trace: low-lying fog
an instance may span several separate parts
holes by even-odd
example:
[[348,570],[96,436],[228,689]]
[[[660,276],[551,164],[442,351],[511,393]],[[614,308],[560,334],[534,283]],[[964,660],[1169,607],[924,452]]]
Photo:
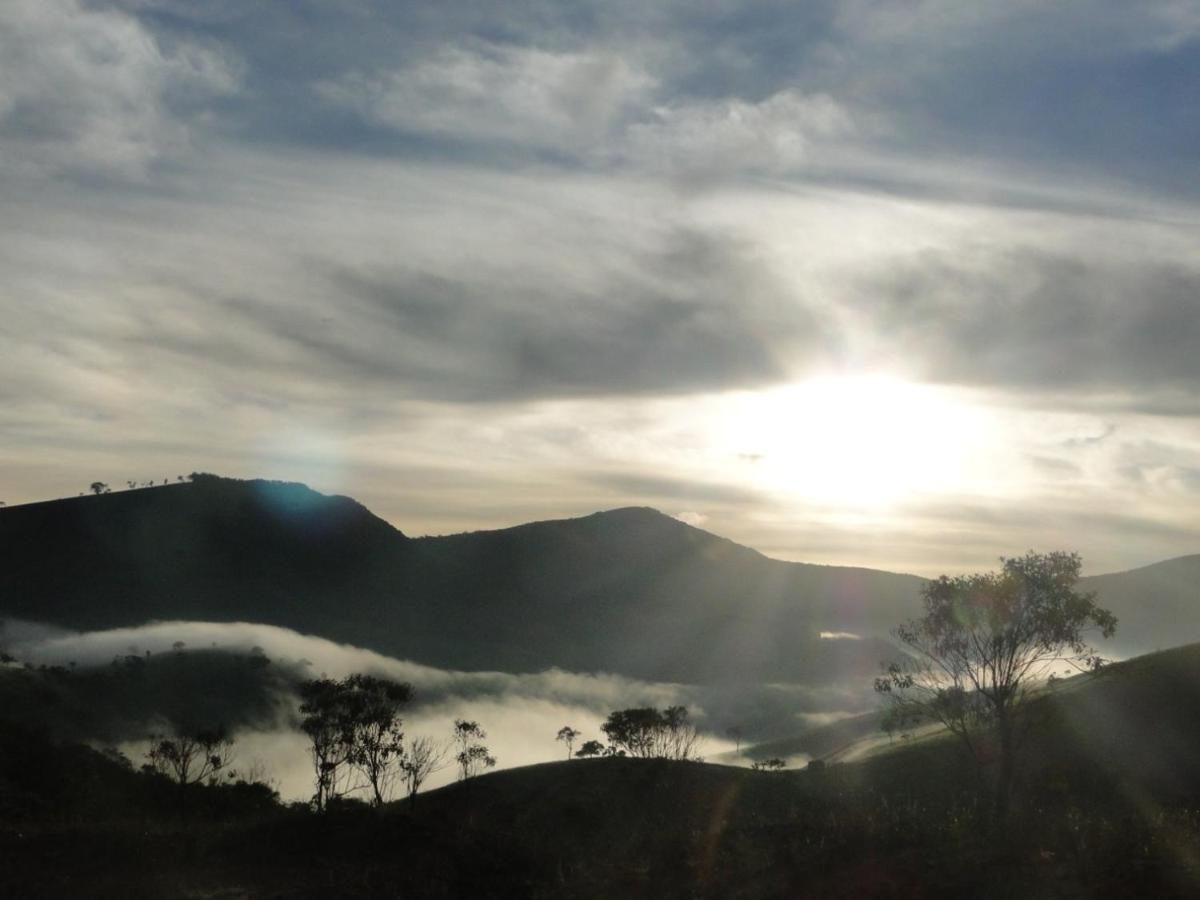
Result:
[[[312,794],[312,776],[305,737],[296,730],[298,702],[290,689],[300,681],[322,675],[337,678],[359,672],[411,683],[416,694],[405,715],[405,735],[448,740],[455,718],[474,719],[488,732],[486,743],[502,768],[566,758],[566,747],[554,739],[561,726],[570,725],[582,733],[575,746],[589,739],[604,740],[599,727],[610,711],[635,706],[686,705],[704,735],[700,753],[708,761],[748,765],[750,760],[735,753],[728,729],[740,730],[743,750],[752,742],[787,736],[873,707],[870,684],[813,687],[775,684],[694,685],[644,682],[608,673],[577,673],[554,669],[535,673],[465,672],[439,669],[276,627],[252,623],[162,622],[138,627],[79,633],[13,620],[0,623],[0,646],[22,664],[72,666],[81,671],[110,664],[115,658],[211,651],[235,654],[265,653],[272,661],[279,699],[269,717],[262,714],[237,728],[237,764],[243,771],[254,767],[288,799],[306,799]],[[144,757],[146,735],[163,727],[154,710],[146,710],[145,732],[127,735],[121,747],[137,765]],[[429,780],[427,789],[454,780],[452,765]],[[804,764],[805,757],[792,757],[792,765]],[[247,722],[244,709],[233,721]],[[233,706],[245,698],[225,698]]]

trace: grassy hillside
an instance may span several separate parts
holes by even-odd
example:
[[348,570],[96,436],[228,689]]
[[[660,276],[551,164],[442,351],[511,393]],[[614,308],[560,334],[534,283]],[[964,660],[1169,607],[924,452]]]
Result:
[[483,776],[377,811],[350,805],[325,816],[264,805],[262,791],[199,788],[182,793],[83,748],[54,748],[11,726],[0,730],[0,854],[11,862],[0,871],[0,892],[7,896],[257,897],[466,896],[559,897],[1190,897],[1200,888],[1200,760],[1193,750],[1200,741],[1200,645],[1129,662],[1043,698],[1029,711],[1035,718],[1009,826],[992,829],[970,765],[951,739],[919,741],[859,763],[765,774],[722,766],[613,758],[545,764]]

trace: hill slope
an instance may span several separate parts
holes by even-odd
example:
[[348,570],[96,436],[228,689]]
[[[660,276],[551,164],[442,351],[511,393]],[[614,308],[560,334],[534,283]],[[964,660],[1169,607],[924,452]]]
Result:
[[261,785],[194,786],[187,792],[82,746],[54,746],[0,708],[0,853],[0,896],[256,897],[469,896],[556,897],[1195,897],[1200,884],[1196,847],[1200,845],[1200,761],[1193,750],[1200,739],[1200,645],[1133,660],[1036,702],[1008,828],[994,828],[973,769],[954,740],[923,740],[859,763],[771,774],[691,762],[613,758],[550,763],[488,774],[376,810],[351,803],[321,815],[275,805]]

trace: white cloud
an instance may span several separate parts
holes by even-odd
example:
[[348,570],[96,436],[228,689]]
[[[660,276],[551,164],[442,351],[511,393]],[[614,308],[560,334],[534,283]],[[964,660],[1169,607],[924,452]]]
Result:
[[808,95],[792,90],[784,90],[756,103],[735,99],[661,106],[654,109],[647,121],[631,124],[619,154],[650,169],[705,175],[742,171],[784,172],[804,162],[813,143],[841,138],[855,130],[848,111],[827,94]]
[[706,101],[671,99],[655,101],[658,84],[652,76],[614,53],[593,52],[561,53],[485,44],[472,47],[446,47],[428,59],[381,74],[357,70],[318,84],[316,90],[325,100],[355,110],[371,121],[402,131],[469,141],[488,141],[564,152],[593,165],[621,165],[661,172],[707,175],[749,171],[785,171],[802,163],[812,142],[838,139],[854,130],[849,112],[827,94],[805,94],[787,88],[756,103],[737,98]]
[[150,165],[187,147],[191,134],[187,118],[172,111],[172,106],[185,107],[208,96],[231,92],[237,85],[237,68],[225,54],[185,42],[166,48],[132,17],[117,11],[86,8],[75,0],[11,0],[0,6],[0,151],[6,168],[26,172],[70,172],[136,178],[144,177]]
[[531,48],[482,45],[475,48],[447,47],[426,59],[395,71],[369,74],[358,70],[317,85],[318,94],[329,101],[354,108],[371,120],[400,130],[478,141],[498,141],[520,145],[581,152],[604,140],[614,125],[652,87],[652,79],[616,55],[600,53],[553,53]]

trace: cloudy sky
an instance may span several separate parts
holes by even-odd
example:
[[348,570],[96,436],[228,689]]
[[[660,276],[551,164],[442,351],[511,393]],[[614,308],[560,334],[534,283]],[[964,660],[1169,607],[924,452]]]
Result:
[[76,493],[95,478],[118,484],[194,471],[290,479],[356,497],[410,535],[493,527],[638,503],[655,507],[779,557],[932,573],[977,568],[1030,547],[1079,549],[1092,573],[1200,551],[1200,0],[967,3],[956,0],[455,3],[288,0],[5,0],[0,16],[0,497],[10,504]]

